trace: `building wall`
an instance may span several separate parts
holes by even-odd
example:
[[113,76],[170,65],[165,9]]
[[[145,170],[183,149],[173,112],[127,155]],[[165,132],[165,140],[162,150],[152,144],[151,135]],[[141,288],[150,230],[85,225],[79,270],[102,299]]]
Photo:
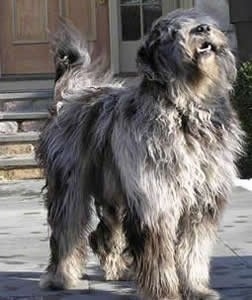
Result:
[[231,46],[236,52],[237,47],[237,43],[235,31],[234,27],[230,22],[229,7],[228,0],[195,0],[195,7],[196,7],[201,10],[214,17],[220,24],[221,28],[225,31],[229,38],[230,40]]

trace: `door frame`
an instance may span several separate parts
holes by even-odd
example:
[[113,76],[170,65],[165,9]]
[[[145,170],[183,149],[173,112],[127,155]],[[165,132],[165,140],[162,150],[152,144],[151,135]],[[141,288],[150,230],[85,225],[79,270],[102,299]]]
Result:
[[[120,41],[120,29],[119,6],[119,1],[111,0],[109,0],[109,13],[110,41],[110,52],[111,72],[114,74],[119,74],[120,72],[120,49],[119,45]],[[190,8],[194,6],[194,0],[162,0],[162,7],[164,14],[168,12],[177,8]]]

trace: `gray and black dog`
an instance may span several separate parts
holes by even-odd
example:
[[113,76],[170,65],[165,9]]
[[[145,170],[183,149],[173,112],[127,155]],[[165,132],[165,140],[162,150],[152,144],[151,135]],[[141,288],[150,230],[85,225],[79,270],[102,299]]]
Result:
[[[144,299],[157,300],[180,299],[207,300],[220,299],[219,294],[209,288],[209,264],[212,246],[215,239],[219,221],[230,194],[233,179],[236,175],[235,162],[242,151],[243,134],[235,113],[230,104],[229,97],[236,74],[235,59],[229,47],[227,38],[212,18],[193,10],[175,10],[155,22],[137,54],[137,63],[141,80],[129,88],[115,82],[107,76],[98,77],[97,65],[92,65],[86,46],[71,27],[64,25],[53,41],[57,79],[55,89],[56,99],[62,103],[59,113],[50,120],[40,136],[36,157],[44,169],[47,183],[46,206],[48,210],[48,222],[51,228],[50,246],[51,252],[50,261],[45,274],[41,277],[41,287],[70,288],[82,274],[87,254],[88,242],[99,257],[107,279],[119,279],[130,270],[137,282],[139,292]],[[100,222],[96,230],[89,235],[93,199]]]

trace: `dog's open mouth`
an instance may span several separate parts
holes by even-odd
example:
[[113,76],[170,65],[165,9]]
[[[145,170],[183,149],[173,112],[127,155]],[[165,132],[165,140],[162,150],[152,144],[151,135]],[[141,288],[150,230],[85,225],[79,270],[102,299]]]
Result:
[[210,54],[216,51],[216,48],[212,43],[208,42],[204,42],[201,46],[196,49],[198,50],[196,50],[198,55],[201,55]]

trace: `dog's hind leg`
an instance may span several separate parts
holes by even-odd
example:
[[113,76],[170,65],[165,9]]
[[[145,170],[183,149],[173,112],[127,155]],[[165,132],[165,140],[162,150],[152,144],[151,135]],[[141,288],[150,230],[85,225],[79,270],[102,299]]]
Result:
[[89,242],[91,247],[93,251],[98,257],[100,261],[100,264],[105,273],[105,280],[125,280],[131,279],[131,265],[132,259],[128,254],[126,250],[126,242],[122,224],[122,217],[120,212],[114,209],[104,206],[102,216],[98,214],[100,221],[95,231],[92,232],[89,236]]
[[209,270],[210,256],[213,244],[216,238],[217,225],[208,217],[203,217],[201,221],[197,222],[193,218],[192,216],[185,216],[181,219],[180,226],[180,235],[176,253],[177,266],[181,287],[181,291],[184,300],[199,300],[203,299],[208,300],[216,300],[221,298],[216,291],[209,289]]
[[40,283],[40,288],[65,289],[73,287],[81,276],[87,255],[87,229],[90,218],[90,214],[89,201],[81,201],[77,192],[73,190],[76,187],[67,186],[63,197],[57,196],[57,191],[53,192],[48,188],[47,206],[48,210],[48,222],[51,228],[50,245],[50,261],[45,273],[41,276]]
[[175,226],[173,226],[173,221],[169,222],[169,216],[160,216],[153,224],[153,226],[145,224],[135,215],[130,215],[127,219],[125,226],[127,233],[127,238],[129,243],[129,247],[131,248],[136,266],[136,275],[139,292],[145,300],[180,300],[179,287],[179,280],[176,272],[175,259]]

